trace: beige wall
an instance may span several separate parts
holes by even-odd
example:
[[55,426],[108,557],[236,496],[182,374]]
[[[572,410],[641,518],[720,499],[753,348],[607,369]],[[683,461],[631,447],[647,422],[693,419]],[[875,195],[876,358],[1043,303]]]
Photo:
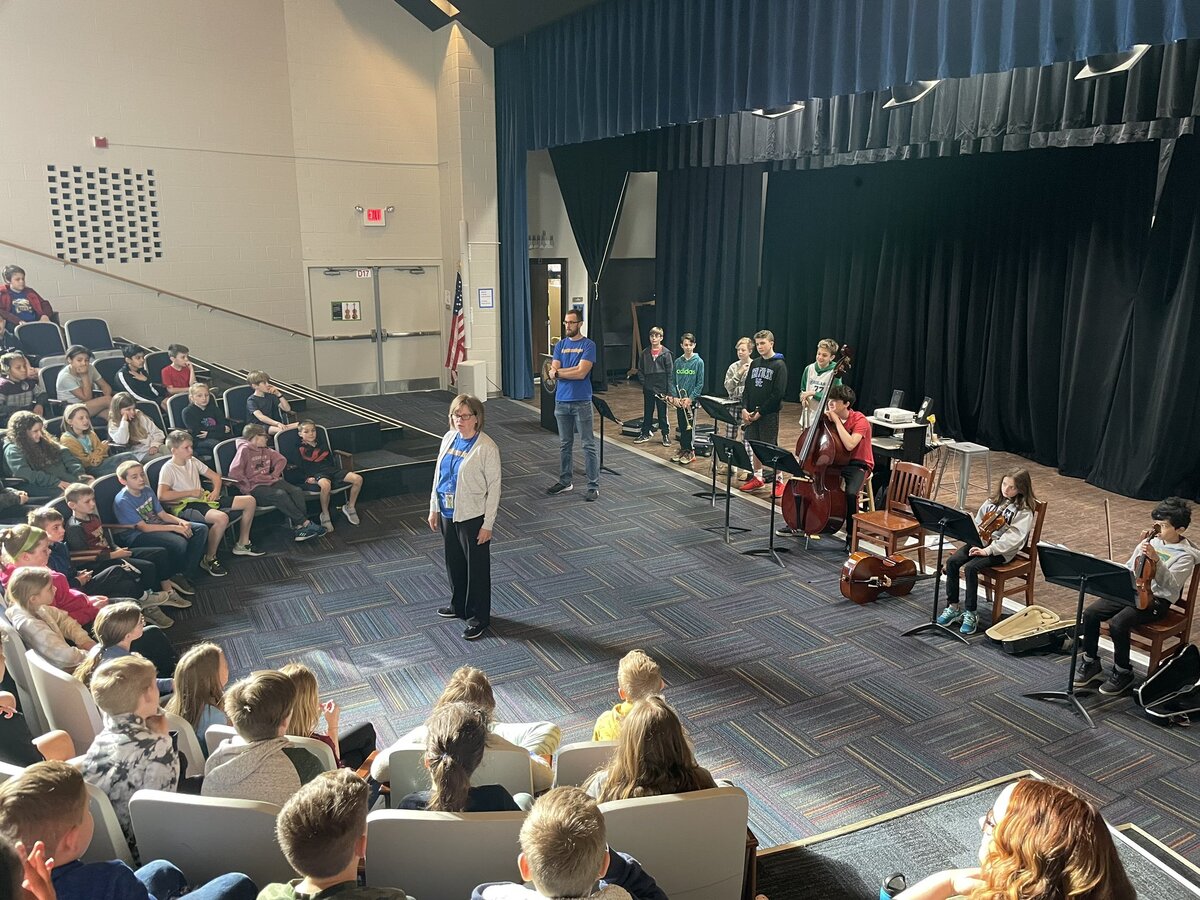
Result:
[[[46,165],[154,169],[158,181],[164,258],[148,263],[108,263],[107,271],[302,331],[310,330],[304,270],[308,263],[410,261],[445,266],[458,250],[445,244],[446,161],[460,157],[481,234],[489,205],[494,235],[494,125],[491,112],[469,106],[462,134],[471,150],[444,144],[459,137],[439,126],[449,29],[431,33],[390,0],[211,0],[203,4],[174,0],[124,0],[120,3],[59,1],[0,3],[0,33],[53,36],[51,53],[46,39],[8,42],[4,83],[6,118],[20,124],[20,140],[6,140],[0,155],[0,238],[52,253]],[[309,340],[229,317],[0,246],[0,259],[22,262],[32,284],[68,317],[81,314],[103,314],[117,333],[158,346],[181,339],[198,354],[239,367],[262,366],[286,379],[312,380]],[[491,53],[482,47],[469,71],[455,49],[454,66],[482,89],[491,80]],[[386,229],[363,228],[354,205],[396,206]],[[479,352],[499,355],[494,334],[483,328]],[[91,135],[107,136],[110,149],[93,149]],[[491,165],[479,148],[490,140],[493,148]]]

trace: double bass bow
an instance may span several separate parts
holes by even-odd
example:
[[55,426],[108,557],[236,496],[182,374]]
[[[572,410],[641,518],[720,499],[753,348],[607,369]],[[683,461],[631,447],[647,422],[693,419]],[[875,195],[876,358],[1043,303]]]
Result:
[[[798,439],[795,454],[805,474],[788,481],[781,500],[781,508],[785,521],[790,528],[811,535],[838,531],[844,523],[847,513],[845,496],[841,485],[842,467],[849,463],[852,451],[846,450],[835,428],[825,415],[829,402],[827,390],[812,424],[802,431]],[[829,383],[842,376],[852,366],[852,353],[848,345],[841,345]]]

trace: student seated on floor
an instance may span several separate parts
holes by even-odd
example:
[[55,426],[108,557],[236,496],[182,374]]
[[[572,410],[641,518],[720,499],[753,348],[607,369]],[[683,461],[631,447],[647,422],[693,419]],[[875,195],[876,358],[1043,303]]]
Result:
[[227,874],[189,891],[183,872],[165,860],[152,861],[135,872],[119,860],[85,863],[80,860],[90,844],[95,829],[83,775],[67,762],[45,761],[32,764],[19,775],[0,785],[0,829],[32,849],[38,841],[45,846],[44,856],[55,861],[50,873],[57,900],[151,900],[178,897],[186,893],[190,900],[254,900],[257,887],[243,874]]
[[599,716],[595,724],[592,741],[608,741],[618,739],[621,723],[633,708],[635,702],[662,691],[665,686],[659,665],[641,649],[634,649],[621,658],[618,669],[618,692],[621,702]]

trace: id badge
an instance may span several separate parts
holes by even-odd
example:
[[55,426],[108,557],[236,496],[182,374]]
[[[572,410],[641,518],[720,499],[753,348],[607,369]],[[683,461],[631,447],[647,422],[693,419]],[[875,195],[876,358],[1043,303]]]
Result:
[[441,497],[441,502],[444,509],[451,511],[454,509],[454,498],[455,496],[453,492],[442,492]]

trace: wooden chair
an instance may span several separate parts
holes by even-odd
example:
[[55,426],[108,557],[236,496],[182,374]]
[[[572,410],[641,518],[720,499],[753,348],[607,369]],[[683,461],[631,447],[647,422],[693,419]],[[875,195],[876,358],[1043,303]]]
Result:
[[857,550],[860,537],[871,538],[885,546],[887,555],[892,555],[911,537],[918,539],[915,545],[909,544],[902,549],[917,548],[920,567],[925,568],[925,550],[920,523],[911,515],[912,511],[907,501],[909,496],[929,497],[933,482],[932,471],[927,467],[914,463],[901,461],[894,464],[884,510],[857,514],[853,521],[853,532],[851,536],[851,553]]
[[[1195,614],[1197,595],[1200,588],[1200,565],[1194,569],[1186,590],[1172,606],[1164,617],[1156,621],[1132,627],[1130,635],[1131,645],[1147,652],[1149,656],[1147,676],[1153,675],[1160,666],[1180,651],[1188,643]],[[1102,624],[1102,632],[1108,634],[1108,622]]]
[[[1034,511],[1035,517],[1034,525],[1026,544],[1010,562],[980,570],[979,578],[987,599],[992,602],[992,624],[999,622],[1002,615],[1003,601],[1006,596],[1023,593],[1025,606],[1032,605],[1037,568],[1037,547],[1043,527],[1047,505],[1047,501],[1038,501]],[[1009,581],[1018,582],[1010,586],[1006,586]]]

